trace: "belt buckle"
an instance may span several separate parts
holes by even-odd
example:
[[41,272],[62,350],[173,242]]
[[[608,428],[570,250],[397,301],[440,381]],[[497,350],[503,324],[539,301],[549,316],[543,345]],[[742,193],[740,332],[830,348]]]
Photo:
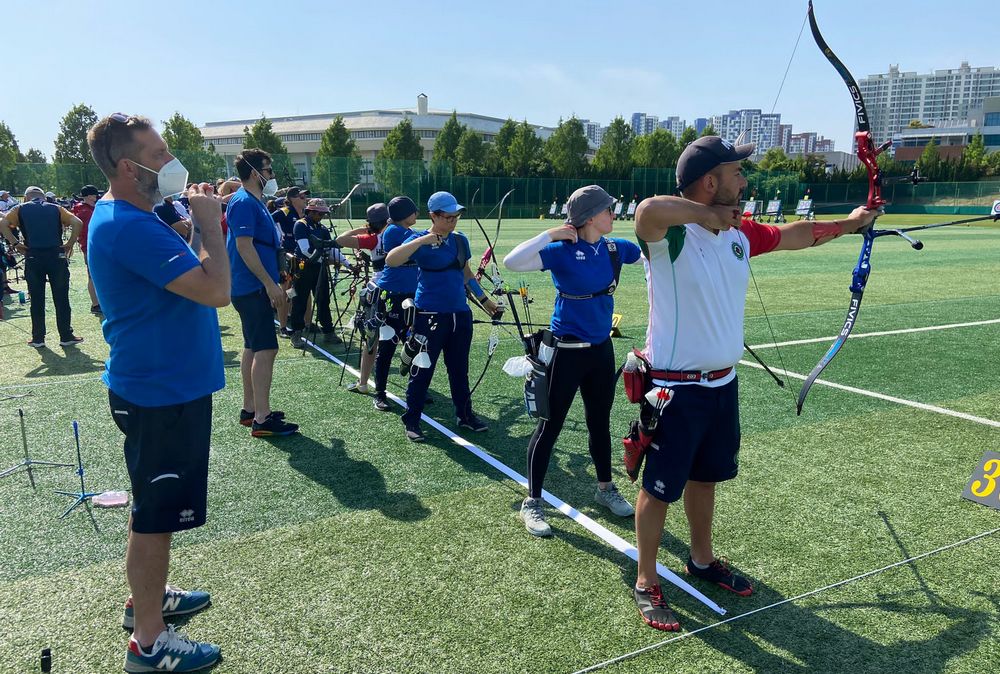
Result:
[[701,373],[701,377],[700,381],[710,381],[709,377],[711,373],[710,371],[702,371]]

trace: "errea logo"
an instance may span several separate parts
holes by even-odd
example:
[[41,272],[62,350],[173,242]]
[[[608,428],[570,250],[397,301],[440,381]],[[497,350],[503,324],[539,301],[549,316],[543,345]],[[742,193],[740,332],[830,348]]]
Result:
[[180,517],[179,522],[184,523],[190,522],[194,521],[194,511],[191,509],[185,509],[180,512]]
[[662,481],[658,480],[654,483],[654,491],[656,491],[660,493],[664,493],[665,489],[665,485]]
[[577,260],[580,261],[586,261],[586,256],[584,252],[579,250],[577,250],[575,254]]

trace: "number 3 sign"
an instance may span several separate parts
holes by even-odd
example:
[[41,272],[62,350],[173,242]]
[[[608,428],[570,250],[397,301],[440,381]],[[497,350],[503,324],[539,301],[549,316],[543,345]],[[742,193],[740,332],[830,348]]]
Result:
[[963,493],[963,498],[1000,510],[1000,453],[994,452],[987,452],[982,459],[967,484]]

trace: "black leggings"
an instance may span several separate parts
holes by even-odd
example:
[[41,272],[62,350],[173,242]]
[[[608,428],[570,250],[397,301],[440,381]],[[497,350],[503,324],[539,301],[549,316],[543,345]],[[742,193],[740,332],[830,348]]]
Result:
[[585,348],[557,348],[550,365],[549,378],[549,420],[540,420],[528,445],[527,454],[529,497],[540,498],[545,477],[553,448],[578,390],[582,397],[587,428],[589,450],[596,469],[598,482],[611,482],[611,453],[610,416],[615,390],[615,365],[613,345],[610,338],[603,343]]

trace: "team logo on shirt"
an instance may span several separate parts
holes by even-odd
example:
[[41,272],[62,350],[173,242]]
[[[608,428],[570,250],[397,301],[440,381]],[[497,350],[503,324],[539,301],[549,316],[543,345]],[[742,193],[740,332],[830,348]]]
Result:
[[731,247],[734,255],[739,261],[744,259],[745,252],[742,246],[737,242],[733,242]]
[[579,250],[577,250],[575,254],[577,260],[580,261],[584,261],[586,260],[586,256],[584,252]]

